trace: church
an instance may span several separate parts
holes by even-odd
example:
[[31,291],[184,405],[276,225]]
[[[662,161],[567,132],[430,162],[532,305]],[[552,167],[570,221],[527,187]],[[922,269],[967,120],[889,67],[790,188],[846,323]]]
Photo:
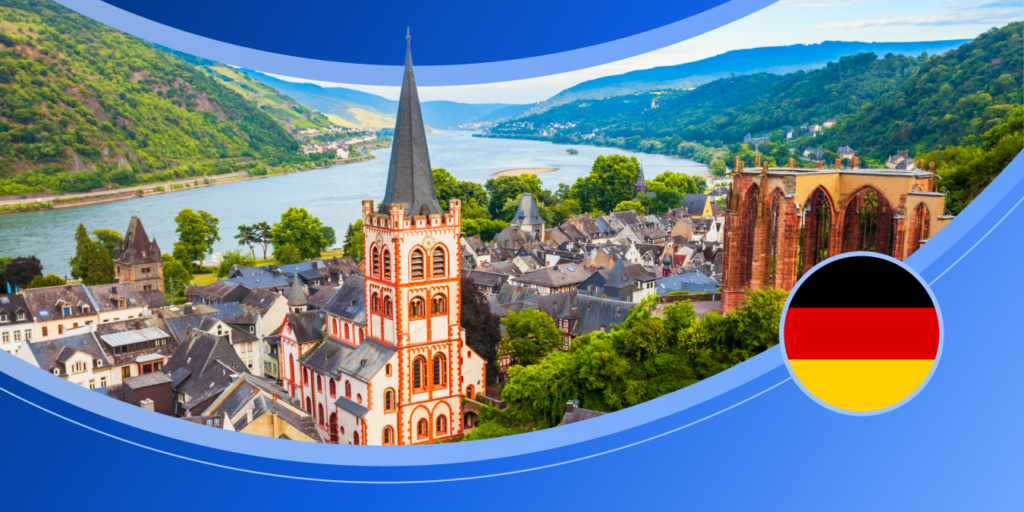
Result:
[[[461,325],[460,276],[461,201],[454,199],[448,202],[448,211],[442,210],[436,197],[408,38],[407,53],[384,199],[376,209],[372,200],[362,201],[365,278],[350,278],[322,310],[290,312],[281,330],[281,377],[286,388],[314,418],[322,436],[331,443],[363,445],[403,445],[433,443],[463,434],[463,399],[484,391],[486,361],[466,345]],[[303,332],[323,328],[323,335],[310,336]]]

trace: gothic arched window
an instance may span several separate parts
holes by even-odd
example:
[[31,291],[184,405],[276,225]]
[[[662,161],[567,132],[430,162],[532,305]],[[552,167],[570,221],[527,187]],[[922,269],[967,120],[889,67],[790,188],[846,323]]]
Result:
[[432,278],[444,277],[445,273],[445,252],[441,247],[437,247],[433,252],[432,261]]

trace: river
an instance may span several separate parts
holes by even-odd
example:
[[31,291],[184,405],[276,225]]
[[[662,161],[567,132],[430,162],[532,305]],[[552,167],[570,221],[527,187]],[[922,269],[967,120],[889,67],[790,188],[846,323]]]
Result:
[[[303,207],[335,229],[340,247],[348,225],[359,218],[362,199],[379,201],[383,196],[391,149],[374,150],[375,160],[265,178],[108,203],[72,208],[0,215],[0,255],[9,256],[37,255],[44,267],[44,272],[67,276],[70,272],[68,261],[75,252],[74,232],[80,222],[89,229],[106,228],[124,233],[133,213],[139,215],[150,237],[155,237],[162,251],[170,253],[177,238],[173,219],[182,208],[203,209],[219,219],[221,241],[215,244],[216,253],[240,248],[234,238],[238,225],[279,221],[281,213],[291,206]],[[442,131],[427,135],[432,167],[443,167],[460,180],[484,183],[497,171],[519,168],[558,167],[558,171],[538,175],[547,189],[555,190],[560,183],[570,184],[589,173],[593,162],[600,155],[616,154],[633,155],[642,158],[646,176],[650,179],[667,170],[697,174],[703,173],[706,167],[690,160],[662,155],[641,154],[618,149],[589,146],[574,146],[580,153],[576,155],[563,154],[569,146],[536,141],[471,137],[467,131]]]

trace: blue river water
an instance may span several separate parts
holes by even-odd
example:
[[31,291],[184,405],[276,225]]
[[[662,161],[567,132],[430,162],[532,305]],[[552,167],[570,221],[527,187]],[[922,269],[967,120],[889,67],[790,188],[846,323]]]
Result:
[[[150,237],[155,237],[162,251],[170,253],[177,238],[173,219],[182,208],[207,211],[219,220],[221,240],[214,245],[217,253],[240,248],[234,238],[239,225],[265,221],[272,223],[280,220],[280,214],[291,206],[303,207],[335,229],[340,247],[347,226],[359,218],[362,199],[371,199],[378,203],[383,195],[390,154],[390,148],[374,151],[375,160],[247,181],[132,199],[124,201],[64,209],[0,215],[0,255],[9,256],[37,255],[46,272],[64,276],[70,273],[69,261],[75,250],[73,236],[78,224],[83,222],[88,229],[106,228],[124,232],[134,211],[139,215]],[[555,190],[561,182],[569,184],[589,173],[596,156],[612,154],[634,155],[642,159],[648,180],[667,170],[700,175],[707,168],[693,161],[664,155],[641,154],[617,149],[574,145],[580,154],[570,156],[564,152],[569,146],[536,141],[480,138],[461,131],[444,131],[427,135],[432,167],[443,167],[460,180],[484,183],[497,171],[521,168],[556,168],[560,170],[539,175],[547,189]]]

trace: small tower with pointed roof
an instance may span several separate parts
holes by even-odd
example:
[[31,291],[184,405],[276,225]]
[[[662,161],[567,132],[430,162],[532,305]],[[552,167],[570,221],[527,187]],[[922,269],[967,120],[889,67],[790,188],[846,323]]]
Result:
[[155,238],[149,239],[140,220],[137,216],[133,216],[123,239],[119,241],[115,247],[114,256],[116,282],[129,282],[139,291],[164,291],[163,274],[163,262],[160,249]]
[[637,178],[634,187],[634,201],[647,196],[647,187],[643,169],[642,164],[637,174]]
[[[511,224],[514,225],[519,225],[524,233],[533,233],[533,238],[537,239],[542,238],[545,227],[544,220],[540,215],[538,206],[535,199],[531,193],[527,192],[522,195],[521,201],[516,213],[513,218]],[[534,242],[540,240],[530,240]]]
[[616,257],[615,264],[609,273],[603,287],[606,298],[629,302],[632,302],[635,286],[633,281],[625,267],[626,263],[624,257]]
[[309,297],[304,288],[299,276],[298,271],[296,271],[289,295],[287,303],[289,310],[294,313],[299,313],[307,310],[308,301]]

